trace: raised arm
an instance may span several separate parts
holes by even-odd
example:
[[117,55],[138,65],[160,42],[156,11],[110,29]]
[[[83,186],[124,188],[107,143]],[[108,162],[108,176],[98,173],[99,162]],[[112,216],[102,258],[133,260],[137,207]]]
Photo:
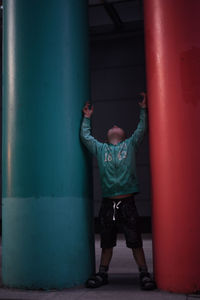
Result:
[[96,156],[97,154],[98,148],[99,150],[102,146],[104,144],[100,142],[94,138],[91,134],[91,116],[93,112],[93,104],[90,110],[89,107],[89,102],[86,102],[86,103],[82,111],[83,111],[83,118],[81,126],[80,135],[81,140],[83,143],[92,154]]
[[142,141],[147,130],[148,125],[147,118],[147,101],[145,92],[140,94],[143,95],[143,101],[141,102],[139,102],[140,108],[140,114],[139,119],[140,119],[136,129],[132,135],[131,135],[130,139],[132,143],[133,144],[134,144],[137,150],[139,146]]

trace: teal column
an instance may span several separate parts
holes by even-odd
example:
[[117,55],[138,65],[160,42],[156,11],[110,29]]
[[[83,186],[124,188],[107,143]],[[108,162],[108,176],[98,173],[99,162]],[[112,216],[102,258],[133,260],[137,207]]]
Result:
[[85,102],[90,99],[88,21],[87,0],[5,0],[3,4],[4,9],[3,22],[3,140],[2,157],[3,161],[2,226],[2,270],[3,284],[9,287],[39,289],[64,288],[82,284],[95,269],[94,242],[92,215],[92,197],[91,158],[81,142],[79,134],[82,117],[82,108]]

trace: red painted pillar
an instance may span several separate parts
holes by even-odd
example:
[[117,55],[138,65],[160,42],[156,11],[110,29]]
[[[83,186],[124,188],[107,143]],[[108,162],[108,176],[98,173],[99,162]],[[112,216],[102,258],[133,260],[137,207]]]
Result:
[[185,1],[181,0],[144,0],[144,14],[148,101],[149,111],[149,132],[152,187],[152,218],[154,273],[158,288],[169,291],[180,293],[190,293],[200,290],[200,0]]

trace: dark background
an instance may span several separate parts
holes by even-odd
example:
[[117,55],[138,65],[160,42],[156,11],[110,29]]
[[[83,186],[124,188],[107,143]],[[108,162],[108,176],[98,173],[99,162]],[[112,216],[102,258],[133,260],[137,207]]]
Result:
[[[90,44],[91,95],[91,100],[94,104],[94,112],[92,116],[92,133],[94,137],[101,141],[105,141],[107,131],[114,123],[124,129],[129,137],[136,128],[139,120],[139,108],[137,94],[146,90],[145,63],[144,38],[143,5],[141,0],[128,1],[89,1]],[[148,131],[140,147],[137,157],[137,172],[139,177],[141,193],[135,196],[137,209],[140,215],[141,224],[143,232],[151,232],[151,203],[150,180],[149,148]],[[99,210],[101,199],[101,190],[98,166],[96,158],[93,159],[94,214],[96,219]],[[98,232],[98,225],[96,229]]]

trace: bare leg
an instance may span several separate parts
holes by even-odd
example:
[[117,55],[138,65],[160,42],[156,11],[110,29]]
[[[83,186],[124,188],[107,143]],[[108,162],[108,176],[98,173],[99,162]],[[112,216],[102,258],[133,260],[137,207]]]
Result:
[[113,248],[102,248],[101,257],[99,268],[99,271],[97,272],[97,276],[96,278],[93,276],[87,280],[86,285],[86,287],[95,287],[95,288],[108,283],[108,276],[107,272],[109,268],[109,264],[111,260],[113,251]]
[[140,281],[141,289],[147,290],[151,290],[156,288],[156,284],[154,280],[151,277],[148,271],[148,267],[147,266],[144,252],[143,247],[139,247],[141,248],[132,248],[133,255],[138,266],[138,269],[140,273]]
[[107,266],[109,266],[109,264],[111,260],[113,252],[113,248],[102,248],[101,256],[100,265]]
[[139,267],[143,266],[147,267],[145,256],[144,252],[143,247],[139,247],[141,248],[132,248],[133,255],[138,266]]

